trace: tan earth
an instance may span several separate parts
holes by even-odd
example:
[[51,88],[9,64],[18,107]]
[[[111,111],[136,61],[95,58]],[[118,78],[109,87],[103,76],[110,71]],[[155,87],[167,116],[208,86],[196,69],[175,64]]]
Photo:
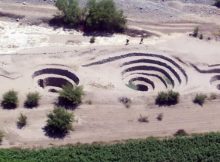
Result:
[[[91,36],[85,36],[80,32],[73,30],[56,29],[43,25],[29,25],[25,23],[15,22],[6,16],[1,18],[0,25],[0,96],[7,91],[12,89],[17,91],[19,95],[19,108],[12,110],[0,109],[0,120],[1,130],[6,134],[1,147],[47,147],[53,145],[100,142],[109,142],[128,139],[145,138],[151,136],[162,137],[171,136],[179,129],[183,129],[190,133],[199,133],[215,131],[220,131],[220,110],[219,106],[220,98],[219,94],[220,88],[220,43],[219,39],[220,21],[219,16],[199,17],[185,17],[185,21],[156,23],[139,20],[134,21],[130,17],[128,23],[130,28],[149,31],[154,34],[150,37],[144,39],[143,44],[139,44],[140,36],[132,37],[120,34],[116,34],[107,37],[103,36],[96,37],[94,45],[89,43]],[[42,74],[32,75],[41,69],[59,69],[70,72],[79,78],[79,85],[84,86],[85,94],[82,104],[73,112],[75,116],[74,130],[63,139],[53,139],[46,136],[43,128],[46,123],[47,115],[53,108],[58,94],[49,91],[59,89],[48,84],[43,88],[39,86],[38,81],[49,77],[62,78],[74,85],[76,81],[63,74]],[[32,17],[28,20],[35,20],[43,15],[47,18],[53,17],[57,10],[50,6],[37,6],[17,4],[0,3],[0,11],[17,15],[27,15]],[[161,91],[165,91],[167,89],[172,89],[180,93],[180,103],[174,106],[166,107],[159,107],[154,103],[156,95]],[[27,92],[38,91],[41,95],[40,107],[32,109],[26,109],[23,105]],[[208,99],[202,107],[193,103],[192,100],[197,93],[204,93],[209,96],[214,93],[218,96],[215,100]],[[28,116],[28,125],[22,129],[17,129],[16,122],[20,112]],[[188,35],[199,25],[205,39],[192,38]],[[129,108],[118,101],[122,97],[130,98],[132,102]],[[140,116],[148,116],[149,123],[142,123],[138,121]],[[157,118],[162,112],[163,120],[158,122]],[[110,58],[114,59],[102,63],[97,61],[104,60]],[[142,85],[144,91],[138,90],[138,85]],[[129,45],[125,45],[126,39],[130,40]],[[55,80],[55,84],[59,84],[59,80]],[[94,62],[98,64],[88,66]],[[137,67],[135,71],[132,67]],[[45,10],[46,14],[41,13]],[[133,85],[125,85],[131,83]]]

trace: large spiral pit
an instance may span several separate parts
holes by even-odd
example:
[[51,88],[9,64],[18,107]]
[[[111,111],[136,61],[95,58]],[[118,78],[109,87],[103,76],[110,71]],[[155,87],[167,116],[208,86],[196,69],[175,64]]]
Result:
[[210,81],[210,83],[213,87],[214,85],[219,91],[220,89],[220,75],[216,75],[212,77]]
[[32,77],[36,83],[38,87],[39,87],[49,92],[57,92],[62,89],[63,86],[67,85],[71,85],[71,86],[80,84],[79,83],[79,79],[71,70],[64,66],[59,66],[47,67],[47,66],[37,70],[33,73]]
[[179,65],[181,63],[177,60],[163,55],[154,54],[140,53],[128,53],[130,54],[126,54],[105,59],[85,65],[83,66],[91,66],[103,64],[108,62],[117,61],[121,60],[121,65],[120,67],[122,71],[121,74],[122,74],[122,78],[125,83],[128,87],[138,91],[145,91],[160,90],[169,88],[170,89],[174,88],[183,84],[187,84],[188,80],[188,77],[186,73],[183,68]]

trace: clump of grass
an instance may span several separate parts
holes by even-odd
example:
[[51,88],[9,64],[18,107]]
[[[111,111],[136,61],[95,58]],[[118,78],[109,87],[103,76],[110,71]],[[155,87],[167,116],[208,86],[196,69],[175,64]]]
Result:
[[200,38],[202,41],[203,37],[203,34],[200,34],[199,36],[199,40]]
[[25,103],[24,104],[25,107],[30,108],[37,107],[39,104],[40,96],[38,92],[33,92],[35,93],[28,93],[26,99]]
[[3,99],[1,105],[2,105],[4,109],[13,109],[17,107],[18,105],[18,101],[17,92],[13,90],[11,90],[7,92],[3,95]]
[[199,104],[200,106],[204,106],[202,105],[204,104],[207,97],[206,95],[201,93],[202,94],[197,94],[194,99],[193,101],[195,104]]
[[160,106],[168,106],[177,104],[179,101],[179,93],[177,92],[175,92],[171,90],[172,91],[164,92],[160,92],[157,97],[155,101],[156,104]]
[[87,100],[86,102],[85,100],[85,104],[90,105],[92,105],[92,101],[91,100]]
[[27,116],[21,113],[19,117],[18,116],[17,125],[19,129],[20,127],[20,129],[24,127],[25,125],[26,127],[27,121]]
[[209,97],[209,100],[216,100],[217,98],[217,94],[213,93],[211,93]]
[[149,121],[148,117],[146,116],[144,116],[140,115],[138,119],[139,122],[143,122],[148,123]]
[[199,27],[195,27],[193,31],[192,37],[193,36],[194,37],[198,37],[199,31]]
[[189,134],[183,129],[179,129],[179,131],[178,129],[174,135],[174,136],[178,137],[176,136],[187,136]]
[[91,44],[95,43],[95,37],[94,36],[90,38],[90,42]]
[[159,113],[161,114],[158,114],[157,119],[158,121],[162,121],[163,119],[163,113]]
[[120,97],[119,100],[120,103],[125,104],[123,105],[127,108],[130,108],[131,102],[132,102],[131,99],[130,99],[126,97]]

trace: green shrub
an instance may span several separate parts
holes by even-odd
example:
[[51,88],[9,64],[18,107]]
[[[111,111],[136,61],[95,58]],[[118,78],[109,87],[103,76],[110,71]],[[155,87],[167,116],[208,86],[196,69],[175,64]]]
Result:
[[48,119],[47,120],[47,125],[45,127],[46,135],[50,136],[48,137],[60,138],[64,137],[69,131],[73,130],[72,123],[74,119],[74,117],[72,113],[70,113],[62,107],[56,107],[52,112],[47,115]]
[[68,108],[74,108],[80,104],[82,100],[82,97],[84,93],[83,91],[83,87],[79,86],[65,85],[67,86],[64,86],[62,90],[59,93],[58,101],[58,105]]
[[115,4],[113,0],[102,0],[98,1],[94,0],[89,0],[87,5],[87,9],[88,13],[85,20],[85,24],[86,30],[91,31],[100,31],[115,32],[120,32],[124,30],[126,25],[126,20],[124,16],[122,11],[118,11]]
[[205,94],[197,94],[194,99],[193,101],[195,104],[199,104],[201,107],[203,105],[207,97]]
[[20,127],[20,129],[24,127],[25,125],[26,127],[27,121],[27,116],[26,116],[21,113],[19,117],[18,116],[17,125],[19,129]]
[[9,109],[13,109],[17,107],[18,105],[18,101],[17,92],[13,90],[11,90],[7,92],[3,95],[3,99],[1,105],[4,107],[2,108]]
[[62,11],[64,17],[64,21],[69,24],[76,26],[80,24],[82,20],[82,11],[79,6],[78,1],[79,0],[57,0],[55,4],[57,8],[61,11]]
[[220,0],[215,0],[215,6],[219,8],[220,8]]
[[168,106],[177,104],[179,101],[179,93],[177,92],[175,92],[171,90],[172,91],[164,92],[160,92],[157,97],[155,103],[160,106]]
[[33,92],[35,93],[28,93],[26,99],[25,103],[24,104],[25,107],[30,108],[37,107],[39,104],[40,96],[38,92]]

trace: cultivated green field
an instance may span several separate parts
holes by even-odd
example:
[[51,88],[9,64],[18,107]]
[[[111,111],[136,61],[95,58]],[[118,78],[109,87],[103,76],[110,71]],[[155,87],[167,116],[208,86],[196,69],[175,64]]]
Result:
[[0,149],[0,161],[5,162],[44,162],[99,162],[114,162],[118,161],[123,162],[129,162],[158,161],[156,162],[173,161],[178,162],[190,161],[194,162],[199,161],[220,161],[220,133],[209,133],[211,134],[199,135],[195,135],[191,137],[180,137],[168,139],[159,140],[154,138],[150,138],[143,140],[132,140],[125,142],[117,144],[107,145],[97,145],[99,144],[89,145],[65,146],[61,147],[44,149],[29,150],[13,149]]

